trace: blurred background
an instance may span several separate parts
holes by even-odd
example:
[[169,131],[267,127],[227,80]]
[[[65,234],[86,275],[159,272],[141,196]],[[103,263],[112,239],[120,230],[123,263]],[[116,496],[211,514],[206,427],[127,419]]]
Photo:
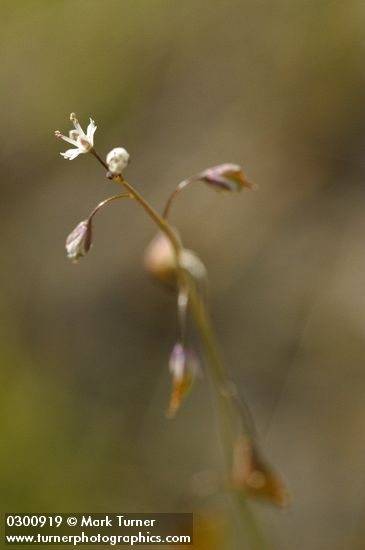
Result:
[[[174,297],[145,275],[141,258],[156,230],[135,204],[114,203],[96,217],[93,251],[75,267],[65,258],[64,239],[100,200],[118,191],[92,156],[84,155],[69,163],[58,154],[69,147],[53,138],[54,129],[67,134],[72,110],[85,126],[90,115],[97,121],[96,148],[103,157],[113,146],[125,146],[133,158],[126,177],[160,210],[176,182],[206,167],[224,162],[239,162],[259,192],[222,196],[201,185],[188,189],[174,206],[173,221],[180,229],[186,245],[198,252],[208,268],[211,312],[230,372],[253,412],[264,452],[288,485],[293,504],[284,513],[259,504],[253,506],[271,547],[280,550],[360,550],[365,548],[365,388],[365,184],[365,70],[365,2],[332,0],[225,0],[137,0],[2,0],[0,30],[1,86],[1,260],[0,283],[1,441],[0,472],[1,512],[54,511],[91,512],[192,511],[205,514],[208,532],[220,527],[216,503],[196,495],[200,473],[216,469],[221,460],[212,403],[206,377],[199,381],[173,422],[164,417],[171,389],[167,363],[177,332]],[[196,548],[227,548],[226,543],[206,533]],[[250,548],[243,537],[237,548]]]

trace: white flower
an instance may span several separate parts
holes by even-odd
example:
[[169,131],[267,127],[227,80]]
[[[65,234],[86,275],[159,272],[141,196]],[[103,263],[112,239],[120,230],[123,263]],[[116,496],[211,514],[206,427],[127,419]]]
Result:
[[97,128],[94,121],[90,117],[90,122],[87,128],[86,135],[81,127],[74,113],[71,113],[70,118],[75,128],[69,132],[69,137],[63,135],[58,131],[55,132],[56,137],[62,139],[67,142],[75,146],[75,148],[70,149],[63,153],[59,153],[66,159],[72,160],[80,154],[89,152],[93,147],[94,142],[93,137],[95,132]]
[[128,166],[130,157],[129,153],[125,149],[121,147],[117,147],[109,152],[106,158],[106,162],[111,173],[115,175],[120,175],[124,169]]

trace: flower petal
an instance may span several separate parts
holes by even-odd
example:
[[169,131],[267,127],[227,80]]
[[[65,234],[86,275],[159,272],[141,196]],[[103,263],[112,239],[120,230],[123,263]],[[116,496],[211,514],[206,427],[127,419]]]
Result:
[[79,136],[78,132],[76,131],[78,130],[73,129],[69,131],[69,138],[75,141],[77,141],[77,140]]
[[91,145],[93,146],[93,137],[97,127],[94,120],[90,118],[90,122],[87,128],[86,136]]
[[59,134],[58,137],[59,137],[63,140],[77,147],[78,147],[78,144],[76,140],[70,137],[65,136],[61,134]]
[[71,113],[70,118],[75,128],[79,135],[79,136],[87,138],[77,119],[75,113]]
[[66,159],[71,160],[75,159],[79,154],[85,152],[78,148],[76,149],[70,149],[68,150],[64,153],[60,153],[61,157],[62,156]]

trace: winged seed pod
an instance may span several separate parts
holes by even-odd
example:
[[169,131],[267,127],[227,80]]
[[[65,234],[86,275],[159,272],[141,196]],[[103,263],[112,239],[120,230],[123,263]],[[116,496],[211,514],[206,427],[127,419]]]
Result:
[[83,221],[79,223],[66,239],[66,243],[65,247],[67,252],[67,257],[71,259],[76,264],[80,257],[85,256],[89,250],[92,244],[92,224],[90,219]]
[[234,488],[247,494],[254,497],[258,497],[275,505],[281,507],[286,507],[288,504],[288,495],[283,484],[276,474],[266,462],[262,459],[258,450],[254,445],[254,442],[250,441],[247,437],[241,436],[237,439],[234,450],[233,467],[233,478]]
[[209,168],[198,174],[196,178],[206,183],[216,190],[219,191],[226,191],[235,192],[240,191],[244,186],[253,190],[255,186],[250,182],[248,180],[242,169],[239,165],[228,163]]

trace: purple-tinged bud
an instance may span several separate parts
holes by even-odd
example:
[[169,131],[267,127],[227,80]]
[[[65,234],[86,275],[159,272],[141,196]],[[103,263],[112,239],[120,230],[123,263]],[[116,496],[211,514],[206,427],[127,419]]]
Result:
[[199,370],[197,358],[191,350],[186,350],[182,344],[178,341],[175,345],[170,356],[169,365],[169,369],[172,375],[173,381],[172,391],[167,415],[170,419],[173,417],[192,386],[195,376]]
[[67,238],[65,247],[67,252],[67,257],[71,259],[76,264],[79,258],[86,255],[90,248],[92,244],[92,225],[91,220],[84,220],[77,225],[75,229],[71,232]]
[[226,163],[224,164],[209,168],[198,174],[197,179],[199,179],[211,186],[218,191],[227,191],[234,192],[239,191],[244,187],[254,190],[254,185],[249,182],[241,167],[235,164]]

